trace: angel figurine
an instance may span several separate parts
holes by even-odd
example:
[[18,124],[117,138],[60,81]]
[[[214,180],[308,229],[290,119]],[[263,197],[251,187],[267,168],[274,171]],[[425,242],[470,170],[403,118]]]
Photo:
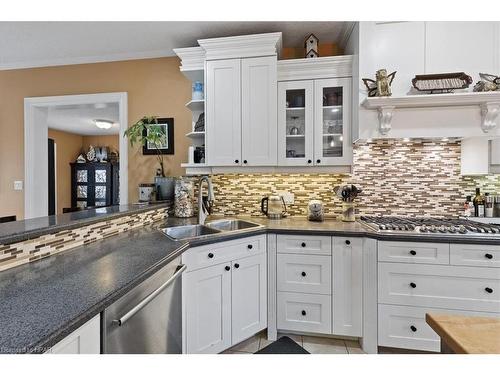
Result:
[[391,89],[391,85],[396,75],[396,71],[392,72],[391,74],[387,74],[387,69],[381,69],[376,72],[376,81],[367,78],[361,79],[364,83],[368,90],[368,97],[381,96],[392,96]]
[[489,74],[483,73],[479,73],[481,80],[476,83],[473,89],[474,92],[495,91],[500,90],[500,76],[497,76]]

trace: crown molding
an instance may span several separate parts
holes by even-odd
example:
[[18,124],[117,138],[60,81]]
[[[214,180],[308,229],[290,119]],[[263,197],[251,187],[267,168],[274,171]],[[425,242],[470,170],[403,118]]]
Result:
[[277,65],[278,81],[282,81],[308,79],[316,79],[338,77],[352,77],[352,69],[353,59],[352,55],[343,55],[341,56],[332,56],[326,57],[282,60],[278,61]]
[[282,32],[275,33],[267,33],[228,37],[204,39],[198,40],[199,45],[206,51],[206,60],[254,57],[279,55],[281,48]]
[[181,71],[196,70],[204,70],[205,52],[202,47],[189,47],[187,48],[177,48],[173,49],[174,53],[181,59],[181,64],[180,69]]
[[338,43],[341,48],[344,49],[353,31],[356,24],[356,22],[345,22],[344,27],[343,25],[340,37],[340,38]]

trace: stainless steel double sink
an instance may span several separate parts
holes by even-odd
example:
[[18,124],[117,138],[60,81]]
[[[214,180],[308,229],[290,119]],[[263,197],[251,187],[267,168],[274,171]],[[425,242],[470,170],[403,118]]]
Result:
[[165,228],[160,229],[166,236],[175,241],[194,239],[204,238],[208,236],[213,236],[222,235],[229,232],[244,232],[261,228],[264,226],[249,221],[228,219],[222,219],[209,222],[204,225],[199,224],[178,226]]

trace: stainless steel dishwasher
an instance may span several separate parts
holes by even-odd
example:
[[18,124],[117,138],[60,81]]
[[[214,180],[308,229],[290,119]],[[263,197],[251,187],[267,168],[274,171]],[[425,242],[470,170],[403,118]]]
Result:
[[182,327],[181,292],[182,274],[186,268],[181,262],[181,257],[177,257],[149,278],[130,291],[105,310],[103,322],[103,353],[130,354],[168,353],[175,354],[182,354]]

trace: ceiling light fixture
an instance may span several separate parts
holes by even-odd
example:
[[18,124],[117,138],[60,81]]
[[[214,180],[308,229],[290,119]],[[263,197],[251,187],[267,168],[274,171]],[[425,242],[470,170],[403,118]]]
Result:
[[97,127],[101,129],[109,129],[113,126],[114,122],[109,120],[100,119],[97,119],[93,120],[96,126]]

